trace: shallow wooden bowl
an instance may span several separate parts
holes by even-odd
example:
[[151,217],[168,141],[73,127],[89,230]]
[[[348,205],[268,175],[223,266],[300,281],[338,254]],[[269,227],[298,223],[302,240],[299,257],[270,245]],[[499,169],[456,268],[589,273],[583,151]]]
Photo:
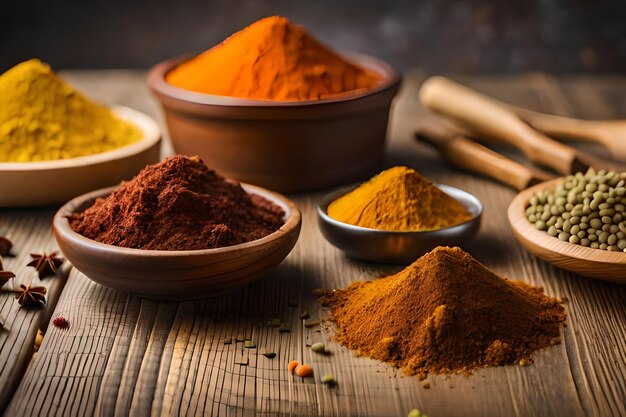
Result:
[[323,235],[330,243],[352,257],[375,262],[402,264],[408,264],[438,246],[462,246],[474,237],[479,232],[483,209],[482,203],[474,196],[462,190],[450,186],[439,184],[439,188],[464,205],[473,217],[467,221],[457,225],[430,231],[392,231],[372,229],[344,223],[331,218],[327,213],[328,206],[331,202],[353,190],[354,186],[342,188],[325,196],[320,202],[317,209],[318,222]]
[[228,247],[204,250],[176,251],[145,250],[124,248],[100,243],[78,234],[70,228],[67,216],[98,198],[110,194],[116,188],[109,188],[92,192],[76,198],[61,207],[53,219],[53,233],[62,252],[73,265],[93,281],[108,287],[153,299],[178,301],[198,299],[219,295],[234,290],[259,278],[278,266],[293,248],[299,236],[301,216],[297,207],[284,196],[256,186],[241,184],[247,192],[265,197],[285,210],[285,224],[272,234],[254,241]]
[[532,195],[543,190],[556,187],[563,179],[561,178],[536,185],[521,192],[512,201],[508,209],[508,218],[515,235],[519,242],[529,251],[540,258],[558,267],[584,276],[621,283],[626,283],[626,252],[611,252],[604,250],[590,248],[562,241],[538,229],[528,221],[525,215],[525,211]]
[[38,206],[64,202],[83,193],[115,184],[131,178],[147,165],[157,162],[160,157],[160,130],[156,122],[145,114],[123,106],[116,106],[111,109],[117,116],[138,126],[143,132],[143,137],[140,141],[127,146],[102,153],[69,159],[37,162],[15,163],[0,162],[0,207]]
[[346,54],[352,61],[381,75],[382,82],[374,89],[341,95],[334,98],[311,101],[279,101],[253,100],[197,93],[181,89],[168,84],[163,77],[186,58],[180,58],[164,62],[153,68],[148,75],[148,84],[162,106],[170,136],[176,152],[187,155],[199,155],[207,165],[229,177],[283,192],[304,191],[354,182],[368,177],[380,170],[383,158],[385,139],[392,100],[398,89],[401,79],[400,74],[386,63],[365,55]]

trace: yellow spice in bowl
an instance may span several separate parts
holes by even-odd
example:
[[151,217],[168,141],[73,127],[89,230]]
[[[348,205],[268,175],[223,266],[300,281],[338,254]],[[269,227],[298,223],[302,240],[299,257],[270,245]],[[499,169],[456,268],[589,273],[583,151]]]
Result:
[[62,80],[45,64],[38,60],[34,59],[17,65],[0,76],[0,162],[29,162],[65,159],[100,153],[121,147],[140,140],[141,132],[137,127],[118,118],[106,107],[93,102]]
[[428,180],[412,169],[404,166],[399,166],[384,171],[352,191],[332,202],[328,207],[327,213],[332,218],[338,221],[366,228],[393,231],[418,231],[435,230],[460,224],[471,219],[471,215],[463,204],[451,197]]

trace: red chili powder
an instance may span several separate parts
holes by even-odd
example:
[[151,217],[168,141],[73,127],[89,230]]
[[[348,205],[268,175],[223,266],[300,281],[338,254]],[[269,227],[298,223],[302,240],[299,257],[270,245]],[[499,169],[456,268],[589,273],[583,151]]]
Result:
[[187,157],[178,155],[168,158],[159,163],[145,168],[132,180],[124,183],[115,191],[105,198],[99,198],[88,208],[69,217],[71,229],[84,236],[102,243],[129,248],[157,250],[193,250],[215,248],[238,244],[258,239],[268,235],[280,228],[283,224],[284,210],[261,196],[248,194],[237,182],[223,178],[214,171],[206,167],[198,157]]

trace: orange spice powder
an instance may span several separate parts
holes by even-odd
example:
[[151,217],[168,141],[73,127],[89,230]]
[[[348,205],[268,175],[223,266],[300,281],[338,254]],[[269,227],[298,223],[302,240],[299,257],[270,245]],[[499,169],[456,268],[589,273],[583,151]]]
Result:
[[291,24],[285,17],[271,16],[260,20],[233,35],[220,44],[190,60],[179,65],[166,75],[166,81],[172,85],[184,89],[207,94],[265,100],[297,101],[322,99],[351,91],[374,88],[381,80],[377,74],[353,64],[309,35],[303,27]]

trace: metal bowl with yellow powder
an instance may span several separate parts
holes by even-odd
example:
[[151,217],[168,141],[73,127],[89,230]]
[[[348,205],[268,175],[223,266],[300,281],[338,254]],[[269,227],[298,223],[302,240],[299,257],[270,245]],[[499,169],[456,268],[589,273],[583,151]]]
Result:
[[482,203],[474,196],[462,190],[450,186],[432,183],[408,167],[394,167],[358,186],[342,188],[324,197],[318,205],[318,222],[322,233],[329,242],[350,256],[371,261],[387,263],[409,263],[438,246],[462,246],[474,237],[479,230],[483,208]]

